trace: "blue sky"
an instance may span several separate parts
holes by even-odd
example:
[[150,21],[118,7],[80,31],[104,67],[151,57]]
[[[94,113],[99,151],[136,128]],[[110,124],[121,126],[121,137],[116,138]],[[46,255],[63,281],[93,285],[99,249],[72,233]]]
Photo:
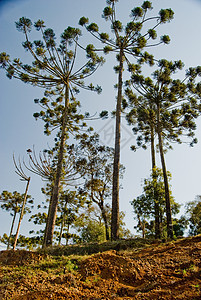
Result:
[[[4,72],[0,69],[0,85],[1,89],[0,100],[0,193],[4,190],[24,192],[25,184],[21,182],[15,173],[12,159],[13,151],[17,157],[26,157],[26,149],[31,148],[34,144],[37,152],[45,148],[50,144],[52,138],[43,136],[43,123],[35,120],[31,115],[39,109],[32,99],[42,96],[42,90],[24,84],[19,81],[6,78]],[[21,46],[24,36],[15,29],[15,23],[20,17],[25,16],[35,21],[42,18],[48,27],[52,27],[58,37],[67,26],[77,26],[80,17],[87,16],[93,21],[97,22],[103,31],[108,31],[108,24],[100,17],[105,4],[105,0],[78,0],[74,1],[64,0],[20,0],[18,1],[0,1],[0,52],[5,51],[13,57],[19,57],[29,61],[29,57]],[[152,14],[163,8],[172,8],[176,14],[173,22],[161,26],[159,35],[169,34],[172,42],[167,46],[159,46],[154,52],[156,58],[166,58],[170,60],[182,59],[186,67],[201,65],[201,36],[200,32],[201,24],[201,1],[195,0],[156,0],[152,1],[154,9]],[[172,173],[172,190],[177,202],[183,204],[194,199],[197,194],[201,194],[200,182],[201,164],[201,117],[197,123],[197,136],[200,141],[194,148],[190,148],[186,145],[175,145],[173,151],[169,151],[166,156],[167,169]],[[126,224],[133,233],[134,222],[130,201],[141,193],[143,179],[149,176],[151,167],[150,158],[150,151],[139,150],[135,153],[130,151],[128,147],[136,141],[131,134],[131,130],[123,120],[121,162],[126,166],[126,172],[122,182],[123,188],[120,194],[120,207],[126,214]],[[78,97],[82,104],[82,109],[95,113],[105,109],[112,111],[115,107],[116,92],[113,87],[116,82],[116,75],[112,69],[115,64],[115,58],[111,55],[106,57],[107,63],[93,76],[92,81],[101,85],[104,90],[100,96],[87,92],[80,93]],[[93,122],[92,126],[100,133],[102,142],[113,145],[114,141],[110,137],[113,121]],[[117,6],[119,18],[125,23],[129,21],[130,10],[139,4],[139,1],[121,0]],[[29,192],[34,198],[37,205],[44,199],[39,190],[44,184],[39,177],[32,176]],[[9,232],[11,217],[5,212],[0,211],[0,235]],[[21,233],[27,234],[32,225],[24,218]],[[83,31],[82,44],[93,43],[87,33]]]

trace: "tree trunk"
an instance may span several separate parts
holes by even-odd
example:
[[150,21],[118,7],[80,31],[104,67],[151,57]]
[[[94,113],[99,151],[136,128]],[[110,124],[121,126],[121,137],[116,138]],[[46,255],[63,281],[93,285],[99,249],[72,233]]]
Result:
[[63,232],[64,225],[65,213],[63,213],[62,217],[62,221],[60,229],[59,238],[58,245],[61,245],[62,234]]
[[138,213],[137,216],[139,223],[140,226],[142,231],[142,238],[145,238],[146,236],[146,229],[144,228],[146,227],[145,223],[146,225],[145,220],[141,221],[140,216]]
[[51,246],[53,241],[53,237],[55,224],[57,210],[59,195],[60,184],[62,173],[63,160],[66,137],[66,129],[68,113],[69,101],[69,83],[66,84],[65,97],[65,106],[63,115],[62,132],[61,131],[60,146],[58,156],[58,160],[56,174],[53,189],[51,204],[47,222],[46,227],[46,233],[45,237],[44,246]]
[[22,206],[19,220],[17,229],[14,242],[13,249],[14,251],[16,247],[16,246],[19,233],[21,222],[24,214],[24,210],[26,202],[28,190],[29,185],[30,181],[30,176],[27,181],[27,183],[25,193],[23,202]]
[[15,210],[12,222],[9,236],[8,240],[7,249],[8,250],[10,245],[10,241],[12,234],[15,221],[17,212],[17,208],[16,206],[16,210]]
[[173,237],[173,230],[172,217],[171,208],[170,197],[168,180],[165,162],[164,156],[163,145],[161,129],[160,120],[160,107],[158,104],[158,133],[159,149],[162,167],[163,173],[164,182],[165,190],[166,209],[167,227],[167,233],[168,237],[172,239]]
[[62,244],[61,243],[61,241],[63,230],[65,223],[66,212],[67,208],[68,198],[69,197],[65,196],[65,200],[66,200],[63,214],[62,215],[62,221],[60,230],[59,239],[58,245]]
[[114,160],[113,171],[113,181],[112,202],[112,211],[111,230],[111,239],[116,241],[119,237],[119,179],[120,157],[120,135],[121,113],[122,91],[122,85],[123,63],[123,50],[121,47],[120,51],[119,60],[119,67],[118,88],[118,92],[116,110],[116,121],[115,142]]
[[68,223],[67,228],[67,232],[66,243],[66,247],[68,245],[69,239],[70,223],[69,225]]
[[152,165],[152,175],[154,186],[154,202],[155,220],[155,237],[156,239],[160,239],[161,237],[160,227],[159,212],[159,205],[158,194],[156,189],[155,182],[157,180],[156,171],[155,153],[154,136],[154,130],[152,125],[151,128],[151,147]]
[[47,234],[48,222],[50,214],[51,209],[52,197],[52,192],[51,190],[50,203],[49,201],[48,213],[47,217],[45,230],[44,233],[43,241],[42,248],[45,248],[46,244],[46,238]]
[[145,240],[146,236],[145,225],[145,221],[143,221],[142,226],[142,234],[143,232],[142,236]]
[[108,222],[105,209],[103,204],[102,202],[100,206],[99,204],[99,206],[101,210],[102,216],[104,222],[105,228],[106,239],[108,242],[109,238],[109,231]]

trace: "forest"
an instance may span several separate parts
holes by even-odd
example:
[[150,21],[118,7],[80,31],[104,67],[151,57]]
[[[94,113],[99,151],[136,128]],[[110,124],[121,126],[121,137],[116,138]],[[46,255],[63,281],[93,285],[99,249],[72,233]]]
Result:
[[[126,25],[117,18],[118,6],[117,0],[107,0],[101,16],[106,21],[108,32],[102,32],[98,24],[90,21],[87,16],[81,17],[77,27],[68,26],[58,37],[52,28],[47,28],[43,20],[33,20],[22,16],[15,24],[17,29],[23,36],[22,46],[29,57],[30,63],[24,62],[19,58],[11,58],[7,52],[0,52],[0,67],[8,78],[19,81],[43,90],[43,97],[33,99],[38,111],[32,113],[36,121],[43,123],[44,134],[53,146],[38,150],[34,147],[26,150],[26,157],[22,158],[24,153],[18,158],[13,154],[13,167],[20,180],[24,182],[24,192],[2,190],[0,196],[1,211],[7,212],[10,219],[10,228],[0,237],[0,241],[9,249],[24,248],[30,250],[54,246],[134,239],[140,237],[152,240],[173,240],[184,235],[193,236],[201,234],[201,204],[199,195],[185,205],[185,213],[179,216],[181,204],[177,203],[171,191],[171,174],[166,165],[166,152],[173,149],[173,144],[189,144],[192,148],[198,141],[196,135],[196,125],[201,113],[201,65],[186,68],[181,60],[169,60],[164,57],[155,57],[152,53],[152,49],[164,45],[171,48],[171,38],[166,34],[158,35],[158,30],[163,24],[170,23],[174,17],[173,9],[161,9],[156,15],[152,13],[152,2],[144,1],[141,6],[133,8],[128,14],[128,20]],[[133,233],[125,227],[125,212],[119,209],[121,181],[127,171],[120,160],[122,121],[123,117],[126,121],[127,127],[135,138],[135,143],[128,146],[133,152],[143,149],[150,152],[150,175],[143,180],[143,193],[130,200],[130,209],[133,213],[135,224]],[[95,95],[102,93],[102,86],[93,83],[93,77],[106,64],[112,55],[116,57],[116,64],[111,71],[116,73],[116,101],[112,111],[108,111],[103,108],[97,115],[82,111],[82,90]],[[92,128],[95,121],[103,122],[106,118],[115,120],[114,147],[103,144],[98,133]],[[44,198],[38,205],[28,191],[34,176],[41,177],[41,190]],[[26,227],[23,217],[27,214],[33,228],[27,237],[19,233],[22,226]],[[81,35],[91,40],[89,44],[82,44]]]

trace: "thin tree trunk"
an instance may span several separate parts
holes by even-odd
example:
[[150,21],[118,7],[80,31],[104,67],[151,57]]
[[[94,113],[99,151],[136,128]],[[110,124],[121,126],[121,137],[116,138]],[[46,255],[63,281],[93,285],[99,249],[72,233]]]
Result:
[[52,191],[51,193],[50,200],[48,210],[48,215],[47,216],[45,229],[44,234],[42,248],[45,248],[46,244],[46,238],[47,234],[48,222],[50,214],[51,209],[52,197]]
[[52,200],[53,192],[53,187],[52,187],[50,195],[50,200],[48,209],[48,213],[46,223],[44,234],[42,248],[45,248],[46,246],[47,229],[48,227],[51,209]]
[[62,233],[63,233],[64,223],[65,214],[63,213],[62,217],[62,221],[60,229],[59,238],[58,245],[61,245]]
[[146,237],[145,224],[145,220],[141,221],[140,216],[138,213],[137,216],[139,223],[140,226],[142,231],[142,238],[145,238]]
[[145,240],[146,236],[145,225],[145,221],[143,221],[142,226],[143,237]]
[[67,207],[68,199],[66,195],[65,200],[66,200],[64,210],[62,217],[62,221],[60,230],[59,239],[58,245],[62,244],[61,243],[61,240],[64,226],[65,224],[65,220]]
[[45,240],[44,245],[44,246],[48,246],[52,245],[53,239],[54,230],[56,218],[59,194],[60,184],[62,173],[62,168],[63,162],[64,152],[66,137],[66,129],[68,113],[69,101],[69,85],[67,82],[66,86],[65,95],[65,106],[64,110],[62,128],[58,158],[57,168],[56,175],[53,188],[52,198],[49,216],[48,216]]
[[[156,190],[156,188],[154,185],[154,202],[155,220],[155,237],[156,239],[161,238],[160,226],[159,213],[159,207],[158,194]],[[151,147],[152,165],[152,176],[154,184],[157,179],[156,176],[156,170],[155,153],[154,136],[154,130],[152,125],[151,127]]]
[[15,221],[17,212],[17,208],[16,206],[16,210],[15,210],[12,222],[9,236],[8,240],[7,249],[8,250],[10,245],[10,241],[12,234]]
[[120,135],[121,113],[122,91],[122,85],[123,63],[123,50],[121,47],[120,51],[119,60],[119,67],[118,88],[118,92],[116,110],[116,121],[115,142],[114,162],[113,169],[113,181],[112,202],[112,211],[111,230],[111,239],[116,241],[119,237],[119,179],[120,157]]
[[29,185],[30,181],[30,176],[27,181],[27,183],[25,193],[23,202],[22,206],[19,220],[17,229],[14,242],[13,249],[14,251],[16,247],[16,246],[19,233],[21,222],[24,214],[24,210],[26,202],[28,190]]
[[160,119],[160,106],[158,106],[158,133],[159,149],[162,167],[163,173],[164,182],[165,190],[166,209],[167,227],[167,233],[168,237],[172,239],[173,237],[173,230],[172,217],[171,208],[170,197],[168,180],[167,173],[164,156],[163,145],[161,130]]
[[159,146],[161,161],[163,172],[164,181],[165,189],[166,208],[167,226],[167,231],[168,237],[173,238],[173,230],[172,217],[171,208],[170,197],[168,180],[166,168],[164,156],[163,150],[161,133],[160,132],[158,136],[159,140]]
[[66,245],[68,245],[69,239],[69,238],[70,224],[67,224],[67,234],[66,241]]
[[159,213],[159,217],[160,223],[159,221],[160,227],[161,237],[164,237],[163,220],[163,213],[161,209],[160,209]]
[[106,239],[108,242],[109,238],[109,231],[108,222],[105,209],[103,204],[102,202],[100,206],[99,206],[101,210],[102,216],[104,222],[105,228]]

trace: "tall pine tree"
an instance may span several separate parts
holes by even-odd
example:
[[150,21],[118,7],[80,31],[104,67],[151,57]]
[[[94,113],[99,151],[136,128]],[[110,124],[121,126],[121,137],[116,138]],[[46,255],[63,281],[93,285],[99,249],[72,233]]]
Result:
[[[170,41],[169,36],[165,35],[160,38],[161,39],[152,43],[152,40],[156,40],[157,36],[156,28],[162,24],[168,22],[172,19],[174,14],[171,9],[161,9],[157,16],[148,16],[148,12],[152,9],[152,3],[149,1],[144,1],[141,7],[136,7],[131,10],[131,21],[126,24],[126,26],[123,26],[122,22],[117,19],[116,8],[116,3],[119,0],[107,0],[107,5],[104,9],[102,15],[105,20],[110,22],[111,26],[112,37],[110,37],[108,33],[100,32],[97,23],[92,23],[88,25],[89,21],[87,17],[81,17],[79,24],[84,27],[98,40],[105,44],[103,50],[105,54],[112,52],[116,53],[118,64],[115,69],[118,75],[118,82],[117,84],[118,88],[116,108],[115,150],[114,157],[113,182],[112,207],[112,231],[111,236],[113,241],[119,238],[119,179],[120,157],[120,135],[121,111],[123,79],[124,63],[126,63],[129,70],[137,70],[140,66],[130,63],[129,55],[131,59],[136,58],[139,64],[146,62],[153,66],[153,56],[148,53],[142,51],[148,47],[155,46],[163,43],[168,44]],[[92,45],[90,44],[86,47],[87,55],[94,55],[96,50],[100,51],[102,49],[97,49]]]
[[77,92],[79,88],[95,91],[99,93],[101,90],[99,86],[95,87],[91,84],[87,85],[84,83],[84,79],[92,75],[104,60],[96,55],[88,55],[88,59],[82,66],[75,69],[75,63],[77,55],[77,42],[81,33],[79,29],[70,27],[66,28],[61,35],[60,43],[57,45],[54,31],[50,28],[45,28],[44,21],[38,20],[34,25],[35,29],[41,33],[41,40],[30,41],[29,34],[32,28],[32,23],[30,19],[23,17],[16,23],[16,28],[25,35],[25,40],[23,46],[33,59],[32,64],[23,64],[20,59],[11,60],[9,56],[4,52],[0,54],[0,66],[6,70],[8,78],[16,78],[26,83],[47,89],[57,88],[58,90],[62,91],[62,101],[63,105],[61,121],[61,130],[59,138],[59,144],[57,168],[52,195],[51,206],[51,210],[48,219],[48,223],[47,234],[45,244],[47,246],[52,244],[53,235],[57,208],[63,161],[65,142],[67,137],[69,106],[70,101],[74,101],[73,95],[75,90]]
[[[174,74],[179,70],[183,68],[183,64],[180,60],[174,62],[163,59],[158,62],[158,69],[152,74],[152,78],[133,73],[130,81],[126,83],[131,86],[127,88],[126,93],[129,99],[130,111],[127,115],[127,119],[129,123],[135,125],[133,131],[138,135],[137,140],[138,146],[146,147],[146,143],[151,142],[152,148],[155,135],[157,135],[160,156],[164,179],[166,206],[167,223],[168,237],[173,238],[173,231],[171,209],[169,187],[164,152],[167,147],[171,148],[170,142],[182,143],[182,136],[185,142],[189,142],[184,137],[189,137],[191,146],[198,141],[194,136],[196,127],[195,120],[200,115],[201,109],[200,99],[201,91],[201,84],[196,82],[196,77],[201,75],[201,67],[190,68],[186,72],[184,80],[174,79]],[[134,94],[131,87],[133,87],[137,95]],[[153,150],[152,153],[152,161],[153,159]]]

